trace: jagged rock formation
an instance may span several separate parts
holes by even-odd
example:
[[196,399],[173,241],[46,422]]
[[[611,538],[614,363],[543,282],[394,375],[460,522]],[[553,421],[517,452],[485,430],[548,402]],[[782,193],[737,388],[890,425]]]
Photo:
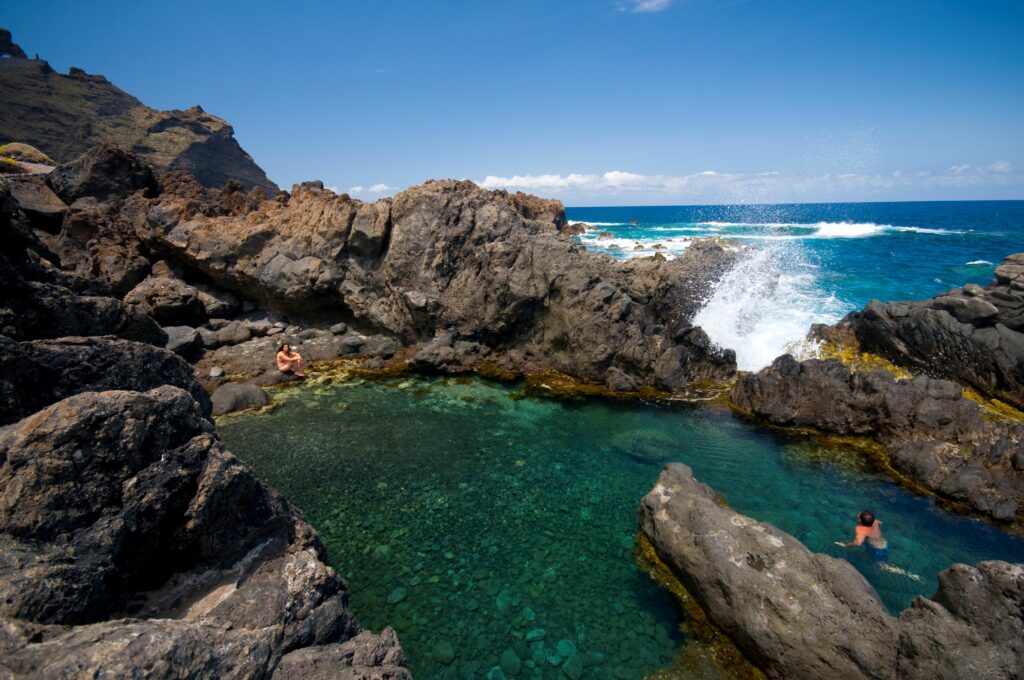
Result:
[[185,110],[157,111],[146,106],[99,75],[90,75],[75,67],[66,76],[56,72],[43,60],[28,60],[23,51],[11,41],[10,31],[0,29],[0,71],[0,141],[22,142],[35,146],[59,162],[69,162],[97,144],[111,143],[136,154],[160,170],[182,169],[190,172],[205,186],[218,187],[234,179],[246,188],[261,187],[273,193],[277,188],[234,139],[232,127],[225,121],[207,113],[198,106]]
[[163,345],[166,336],[150,318],[128,304],[102,294],[108,284],[60,270],[58,257],[46,248],[11,195],[0,186],[0,367],[0,484],[0,675],[6,678],[153,677],[293,678],[329,666],[336,677],[410,679],[393,631],[377,636],[361,631],[347,608],[347,585],[328,565],[320,539],[293,508],[222,447],[210,423],[211,401],[181,358],[141,340]]
[[871,302],[864,310],[848,315],[838,326],[853,333],[865,351],[876,353],[912,370],[957,380],[1018,407],[1024,407],[1024,252],[1007,257],[996,270],[996,281],[984,288],[972,284],[921,302]]
[[894,468],[922,487],[943,497],[968,504],[975,510],[998,521],[1024,520],[1024,424],[983,420],[978,404],[963,397],[960,384],[919,375],[911,380],[897,380],[886,370],[855,372],[837,360],[807,360],[800,362],[785,354],[759,373],[740,376],[730,394],[735,404],[755,416],[784,427],[808,428],[835,435],[865,437],[881,442]]
[[156,176],[136,157],[108,144],[55,169],[46,180],[47,199],[65,206],[59,231],[43,218],[19,183],[39,178],[7,179],[12,210],[19,210],[65,276],[73,275],[93,292],[119,297],[164,326],[172,348],[193,359],[202,351],[271,333],[271,323],[248,317],[244,328],[219,323],[220,314],[247,313],[260,307],[281,318],[351,323],[356,332],[344,344],[381,346],[364,338],[381,334],[410,349],[418,368],[456,371],[491,362],[513,371],[555,370],[620,391],[632,391],[646,385],[675,392],[695,383],[728,381],[735,373],[734,353],[717,349],[690,320],[715,282],[735,259],[735,250],[715,242],[697,242],[679,259],[649,258],[624,263],[587,253],[562,231],[567,224],[561,204],[520,194],[483,191],[470,182],[432,181],[371,205],[310,185],[269,200],[259,188],[247,193],[235,182],[218,191],[205,189],[180,172]]
[[350,321],[365,330],[390,335],[406,346],[445,344],[445,352],[430,351],[417,357],[421,366],[453,369],[495,360],[515,370],[552,368],[588,381],[651,385],[675,391],[695,381],[727,380],[735,372],[733,352],[717,350],[690,320],[710,286],[732,262],[733,253],[717,243],[697,242],[678,260],[650,259],[625,264],[585,253],[561,231],[566,224],[561,204],[525,196],[483,191],[470,182],[432,181],[371,205],[313,187],[297,187],[287,202],[265,201],[243,214],[207,216],[187,197],[165,192],[134,218],[135,231],[147,249],[235,294],[257,297],[261,305],[292,317]]
[[919,597],[896,619],[887,613],[870,584],[846,561],[813,553],[791,536],[773,526],[741,515],[724,506],[712,489],[694,479],[689,468],[680,464],[667,465],[652,491],[643,499],[639,513],[642,533],[716,627],[729,636],[744,655],[771,678],[816,680],[820,678],[932,680],[966,678],[1007,680],[1018,677],[1024,661],[1024,566],[995,561],[982,563],[975,567],[958,564],[940,574],[938,590],[930,599]]

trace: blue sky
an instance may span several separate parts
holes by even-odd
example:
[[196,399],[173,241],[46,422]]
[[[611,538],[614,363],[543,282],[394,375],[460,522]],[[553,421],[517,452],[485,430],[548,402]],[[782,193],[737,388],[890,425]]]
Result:
[[313,177],[363,198],[373,198],[431,178],[456,177],[562,199],[568,205],[667,204],[857,200],[1024,198],[1024,1],[669,0],[558,0],[410,2],[139,2],[0,0],[0,21],[29,54],[38,53],[61,72],[73,65],[100,74],[155,108],[186,108],[196,103],[231,122],[242,145],[282,187]]

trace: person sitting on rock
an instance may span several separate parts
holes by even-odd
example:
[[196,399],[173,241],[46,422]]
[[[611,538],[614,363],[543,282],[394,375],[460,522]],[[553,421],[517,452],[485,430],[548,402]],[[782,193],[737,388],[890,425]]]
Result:
[[304,365],[301,355],[290,348],[289,344],[285,343],[281,345],[276,356],[276,363],[279,371],[287,375],[294,375],[300,378],[306,377],[302,369]]

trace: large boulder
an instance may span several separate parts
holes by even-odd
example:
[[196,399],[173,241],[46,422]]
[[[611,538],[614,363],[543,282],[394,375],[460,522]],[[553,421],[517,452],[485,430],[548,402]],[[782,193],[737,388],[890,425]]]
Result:
[[68,207],[46,184],[40,176],[31,176],[8,181],[8,187],[13,198],[30,221],[33,227],[50,232],[55,232],[59,231]]
[[977,404],[963,398],[961,386],[950,381],[918,376],[910,380],[898,380],[887,370],[854,371],[838,360],[798,360],[787,354],[777,358],[771,366],[755,374],[744,374],[736,382],[731,393],[732,400],[741,408],[776,425],[815,429],[837,435],[869,436],[885,441],[896,439],[940,439],[955,442],[971,442],[984,427]]
[[209,416],[212,410],[209,396],[193,376],[191,367],[173,353],[147,344],[111,338],[67,338],[18,342],[0,335],[0,425],[11,423],[67,397],[84,392],[118,389],[145,391],[164,385],[172,385],[186,390],[200,406],[203,416]]
[[16,339],[36,339],[75,336],[106,335],[162,346],[166,343],[166,336],[155,321],[140,310],[108,296],[79,295],[63,287],[34,282],[23,282],[16,293],[6,301],[8,308],[0,307],[0,333]]
[[260,408],[270,403],[270,397],[260,386],[252,383],[227,383],[217,388],[212,395],[212,415],[217,416],[252,408]]
[[158,276],[151,276],[140,283],[123,298],[126,303],[136,305],[162,325],[200,325],[207,320],[205,307],[200,299],[198,290],[175,278]]
[[640,505],[640,529],[645,538],[704,613],[711,624],[725,633],[746,657],[771,678],[818,680],[822,678],[866,679],[1015,678],[1024,666],[1024,566],[985,561],[976,567],[956,565],[939,575],[940,588],[931,599],[919,597],[897,620],[888,614],[869,583],[848,562],[812,552],[791,536],[773,526],[739,514],[724,505],[712,489],[694,479],[689,467],[670,463]]
[[[145,392],[120,391],[86,392],[69,397],[0,430],[0,649],[6,674],[19,678],[79,676],[83,674],[160,677],[268,677],[285,654],[305,647],[346,642],[360,632],[346,605],[345,584],[325,562],[323,548],[313,531],[284,499],[261,483],[249,469],[223,449],[198,402],[178,387],[164,386]],[[401,664],[400,650],[385,659],[391,665]],[[393,637],[381,643],[394,648]]]
[[61,200],[69,204],[82,197],[93,197],[100,201],[127,196],[137,191],[142,191],[152,196],[159,192],[159,185],[150,167],[133,154],[124,151],[112,144],[101,144],[73,160],[58,167],[48,175],[47,182]]
[[665,468],[654,488],[644,497],[640,509],[641,531],[714,623],[758,666],[774,678],[890,678],[896,665],[896,625],[865,578],[847,561],[813,553],[791,536],[770,525],[743,516],[721,505],[713,489],[696,481],[688,467],[672,463]]

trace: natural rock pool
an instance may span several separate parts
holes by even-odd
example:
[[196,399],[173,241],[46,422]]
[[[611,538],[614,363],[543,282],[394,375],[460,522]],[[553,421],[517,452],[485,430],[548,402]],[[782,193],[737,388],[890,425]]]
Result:
[[[641,678],[672,663],[683,641],[674,602],[637,568],[633,553],[637,506],[667,460],[683,461],[740,512],[777,525],[816,551],[849,558],[874,585],[894,614],[918,595],[934,592],[937,573],[954,562],[975,563],[988,558],[1024,562],[1024,539],[978,521],[951,514],[864,468],[854,454],[763,431],[718,407],[581,400],[569,402],[525,397],[515,388],[476,378],[403,378],[293,387],[275,393],[276,410],[222,419],[217,428],[228,447],[302,510],[328,546],[331,563],[350,581],[352,609],[363,625],[376,630],[390,624],[396,629],[416,678]],[[878,570],[859,550],[835,547],[833,540],[850,540],[857,511],[869,507],[884,522],[892,563],[920,576],[920,581]]]

